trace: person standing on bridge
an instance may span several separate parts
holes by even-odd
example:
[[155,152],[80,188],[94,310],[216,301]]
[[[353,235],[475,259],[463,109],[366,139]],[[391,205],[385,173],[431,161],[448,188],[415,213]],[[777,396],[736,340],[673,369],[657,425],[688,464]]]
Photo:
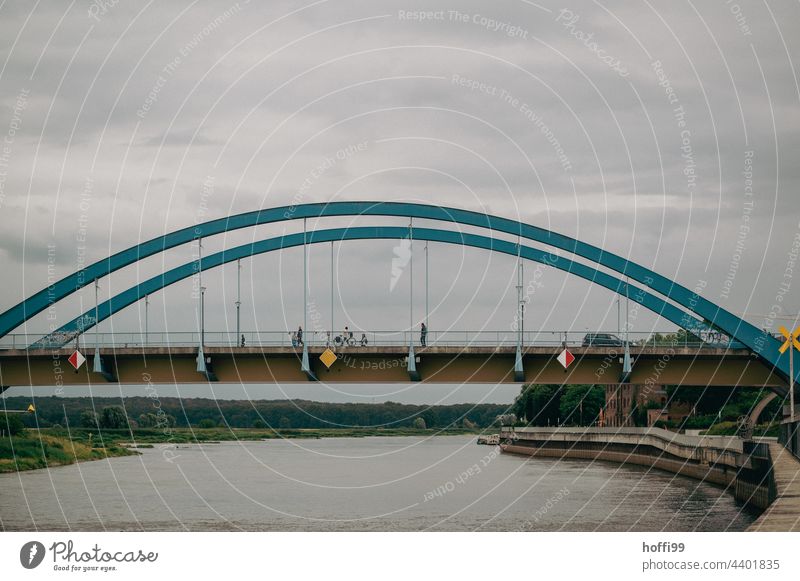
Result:
[[427,346],[426,342],[427,338],[427,328],[424,322],[421,324],[420,335],[420,343],[422,347],[426,347]]
[[296,334],[297,340],[297,346],[303,346],[303,331],[301,326],[299,326]]

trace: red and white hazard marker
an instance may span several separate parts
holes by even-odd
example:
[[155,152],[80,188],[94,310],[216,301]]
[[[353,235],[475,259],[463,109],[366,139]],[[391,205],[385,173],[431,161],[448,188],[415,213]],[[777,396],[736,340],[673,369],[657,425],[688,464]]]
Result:
[[82,353],[76,350],[68,359],[69,363],[77,370],[81,367],[86,360]]
[[558,361],[566,370],[570,365],[575,359],[574,355],[568,350],[564,349],[557,357]]

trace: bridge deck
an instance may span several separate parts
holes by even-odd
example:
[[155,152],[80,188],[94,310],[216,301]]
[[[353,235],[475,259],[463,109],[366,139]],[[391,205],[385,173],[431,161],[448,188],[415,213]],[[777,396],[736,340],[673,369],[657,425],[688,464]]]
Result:
[[[74,349],[16,349],[0,350],[0,384],[7,386],[28,385],[83,385],[113,381],[129,384],[144,383],[196,383],[207,379],[197,371],[197,346],[118,346],[101,348],[100,354],[108,371],[107,376],[92,372],[94,348],[83,349],[88,362],[77,373],[66,361]],[[668,384],[710,386],[784,386],[783,380],[745,349],[727,349],[719,347],[703,347],[631,346],[633,369],[627,380],[633,384]],[[515,383],[515,346],[465,345],[414,346],[419,379],[431,383]],[[215,382],[234,383],[306,382],[310,379],[301,369],[302,348],[287,346],[208,346],[203,349]],[[563,347],[556,346],[528,345],[523,350],[524,381],[532,383],[568,384],[573,383],[616,384],[623,380],[622,348],[601,346],[571,347],[575,360],[566,371],[556,359]],[[412,379],[407,368],[408,345],[371,345],[336,348],[337,360],[328,368],[318,357],[327,348],[321,345],[309,346],[309,364],[312,375],[321,381],[348,383],[403,383]]]
[[749,527],[747,531],[775,532],[800,531],[800,461],[777,442],[770,442],[769,447],[772,458],[778,497],[765,512]]

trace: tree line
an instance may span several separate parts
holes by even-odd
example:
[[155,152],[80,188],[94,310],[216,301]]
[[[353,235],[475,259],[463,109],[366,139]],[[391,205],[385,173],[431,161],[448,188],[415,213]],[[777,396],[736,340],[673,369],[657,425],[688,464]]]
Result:
[[[659,409],[669,405],[682,405],[690,410],[689,416],[679,422],[661,420],[655,425],[677,429],[705,429],[721,422],[732,422],[749,414],[758,401],[766,395],[767,391],[761,388],[739,387],[734,388],[716,387],[709,389],[691,387],[665,386],[667,405],[657,401],[635,401],[627,411],[634,426],[647,426],[647,409]],[[523,386],[511,408],[520,425],[543,426],[571,425],[576,426],[591,426],[598,422],[601,409],[605,408],[605,387],[596,385],[562,385],[542,384]],[[779,419],[782,402],[778,398],[768,405],[760,419],[767,422]]]
[[[491,426],[498,416],[508,411],[509,406],[504,404],[461,404],[426,406],[392,402],[376,403],[332,403],[298,400],[216,400],[204,398],[187,398],[109,397],[97,398],[52,396],[35,398],[36,414],[18,414],[28,427],[68,426],[90,428],[158,427],[162,426],[199,427],[263,428],[268,427],[286,429],[353,427],[371,427],[375,426],[445,428],[450,427],[483,428]],[[5,400],[6,409],[25,409],[31,401],[28,397],[10,397]]]
[[523,386],[512,406],[512,411],[521,424],[535,426],[550,426],[567,425],[586,426],[595,424],[599,417],[600,412],[605,406],[605,390],[603,386],[593,385],[570,385],[541,384]]

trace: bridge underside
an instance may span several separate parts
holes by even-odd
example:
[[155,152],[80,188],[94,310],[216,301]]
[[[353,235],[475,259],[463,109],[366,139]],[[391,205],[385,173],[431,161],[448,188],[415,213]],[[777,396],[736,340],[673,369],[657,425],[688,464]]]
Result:
[[[198,372],[197,349],[191,347],[101,348],[104,373],[93,372],[92,355],[78,372],[67,362],[70,350],[11,350],[0,353],[0,386],[77,386],[110,384],[171,384],[204,383],[210,379],[223,383],[275,383],[308,382],[310,376],[301,370],[301,349],[286,347],[205,347],[208,374]],[[781,388],[787,385],[781,378],[746,350],[634,347],[631,351],[634,371],[625,379],[628,383],[697,386],[762,386]],[[514,380],[515,347],[466,347],[416,347],[416,369],[423,383],[520,383]],[[561,347],[527,347],[523,354],[525,383],[616,385],[622,380],[621,349],[603,347],[571,348],[577,360],[565,371],[556,358]],[[318,359],[325,347],[308,347],[312,375],[321,382],[342,383],[408,383],[407,346],[348,348],[337,352],[338,359],[328,368]]]

